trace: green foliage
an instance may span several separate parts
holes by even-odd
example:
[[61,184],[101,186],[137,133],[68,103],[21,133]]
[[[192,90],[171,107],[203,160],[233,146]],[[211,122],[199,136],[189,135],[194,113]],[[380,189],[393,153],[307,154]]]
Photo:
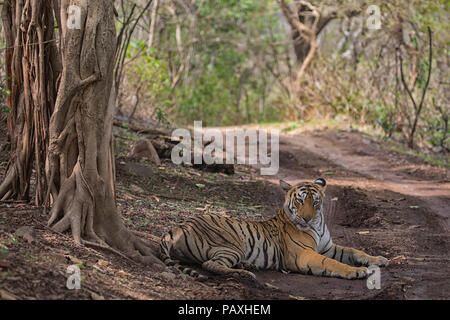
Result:
[[[130,43],[127,53],[127,59],[133,59],[128,69],[128,78],[132,85],[137,86],[144,84],[144,91],[150,93],[154,96],[159,96],[163,95],[167,89],[168,83],[167,68],[164,62],[156,59],[152,54],[145,51],[145,43],[142,41],[135,41]],[[137,55],[137,58],[133,58]]]
[[79,264],[75,264],[80,270],[84,270],[87,268],[81,263],[77,263]]
[[[141,84],[146,84],[141,91],[146,107],[152,109],[152,114],[155,119],[178,124],[191,124],[195,120],[202,120],[205,125],[229,125],[280,119],[279,110],[270,105],[271,99],[268,93],[268,83],[271,74],[256,61],[256,55],[268,49],[268,45],[272,40],[281,40],[286,36],[284,30],[278,29],[279,17],[275,14],[279,8],[275,2],[266,0],[225,0],[223,1],[204,1],[192,3],[195,14],[195,28],[190,24],[191,17],[181,9],[177,10],[178,19],[181,24],[181,36],[185,56],[192,49],[192,54],[187,58],[179,55],[176,23],[171,15],[163,11],[159,14],[166,16],[169,21],[165,26],[164,35],[160,37],[158,45],[150,50],[146,49],[146,42],[136,40],[130,44],[127,57],[130,62],[127,71],[128,87],[134,90]],[[266,29],[273,30],[273,35],[267,34]],[[183,71],[178,75],[181,66]],[[190,47],[189,43],[195,44]],[[279,47],[274,50],[283,49]]]
[[449,146],[450,144],[450,131],[448,128],[446,133],[444,132],[444,128],[442,119],[438,117],[434,117],[426,120],[427,124],[423,129],[423,132],[428,138],[429,143],[434,146],[441,146],[441,144]]
[[394,129],[393,117],[394,109],[395,109],[393,105],[384,105],[378,104],[375,108],[376,112],[375,119],[376,124],[381,127],[384,132],[387,136],[391,135]]
[[5,105],[7,97],[8,96],[10,95],[10,91],[7,88],[7,87],[2,84],[0,84],[0,113],[2,113],[9,114],[11,110],[10,109],[10,108]]
[[3,245],[0,245],[0,258],[4,258],[9,252],[9,248]]
[[[187,1],[189,8],[174,1],[172,10],[162,5],[153,48],[148,48],[145,37],[135,37],[128,48],[125,89],[130,96],[139,93],[140,110],[159,122],[177,125],[192,125],[194,120],[202,120],[204,126],[232,125],[292,121],[284,131],[291,131],[302,125],[301,121],[338,118],[374,126],[381,129],[388,136],[404,137],[411,131],[415,110],[399,78],[396,48],[400,48],[407,82],[412,81],[412,74],[417,74],[413,92],[416,101],[420,101],[427,80],[428,70],[432,67],[432,76],[415,135],[430,146],[448,146],[448,137],[443,114],[433,107],[433,98],[444,109],[447,105],[445,84],[450,82],[448,68],[450,51],[449,0],[394,2],[375,0],[369,4],[379,5],[382,16],[382,30],[370,30],[365,27],[365,14],[368,4],[351,0],[343,1],[337,6],[335,1],[314,2],[323,14],[329,9],[335,9],[338,17],[330,22],[321,34],[318,54],[302,79],[300,89],[293,80],[299,67],[294,56],[290,29],[282,15],[277,0],[223,0],[219,1]],[[360,12],[353,18],[362,20],[363,30],[355,36],[343,35],[342,20],[352,9]],[[433,57],[432,66],[428,63],[428,26],[433,30]],[[402,22],[403,35],[398,37],[400,17]],[[417,60],[417,71],[412,67]]]
[[287,127],[282,130],[283,133],[292,131],[302,127],[303,125],[304,127],[304,121],[299,121],[301,122],[293,122],[289,123],[288,127]]
[[9,107],[5,106],[1,106],[0,108],[0,112],[3,113],[8,114],[12,111],[11,110]]
[[191,71],[196,75],[187,82],[183,82],[174,92],[174,106],[173,110],[175,115],[171,120],[178,123],[190,123],[194,120],[202,120],[205,125],[228,125],[252,122],[272,117],[273,111],[269,106],[262,111],[257,108],[261,103],[261,98],[264,94],[265,79],[259,76],[254,67],[252,53],[253,47],[263,47],[268,38],[263,37],[254,42],[246,44],[247,48],[240,48],[248,41],[242,33],[244,28],[250,33],[261,34],[262,26],[269,24],[272,28],[278,23],[276,19],[268,20],[263,11],[267,6],[268,1],[244,0],[228,0],[219,2],[207,1],[201,2],[198,11],[198,28],[202,42],[199,46],[197,59],[199,68]]

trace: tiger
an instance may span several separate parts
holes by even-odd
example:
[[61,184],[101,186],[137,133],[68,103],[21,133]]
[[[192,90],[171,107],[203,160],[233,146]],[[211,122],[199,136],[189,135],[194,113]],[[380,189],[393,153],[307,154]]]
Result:
[[[323,211],[326,182],[325,178],[318,178],[313,183],[303,182],[293,186],[280,179],[280,186],[286,192],[284,204],[273,218],[263,221],[247,221],[243,219],[209,214],[199,215],[172,229],[163,236],[160,243],[160,258],[168,266],[177,266],[182,270],[180,263],[200,265],[204,270],[217,275],[229,275],[256,280],[253,270],[274,270],[320,276],[336,277],[346,279],[362,279],[370,275],[367,267],[373,265],[383,267],[388,265],[388,259],[381,256],[372,256],[360,250],[335,244],[325,223]],[[186,267],[184,274],[192,271],[195,278],[200,274]]]

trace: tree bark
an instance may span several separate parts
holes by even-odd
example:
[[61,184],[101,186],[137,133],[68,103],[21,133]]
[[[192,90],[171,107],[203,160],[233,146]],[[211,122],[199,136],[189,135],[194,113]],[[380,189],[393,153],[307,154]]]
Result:
[[[294,42],[294,51],[299,65],[302,65],[307,57],[311,50],[311,46],[310,41],[304,38],[300,32],[295,28],[291,26],[292,30],[292,38]],[[317,25],[317,29],[315,32],[315,37],[317,38],[328,23],[337,18],[337,14],[335,10],[328,12],[320,17]],[[301,6],[297,14],[299,20],[310,28],[312,28],[314,21],[311,17],[305,15],[305,13],[311,13],[311,10],[305,6]]]
[[[120,252],[137,261],[150,264],[162,264],[154,257],[152,249],[145,243],[125,228],[115,204],[115,168],[112,131],[115,93],[113,91],[113,70],[116,47],[116,36],[113,1],[109,0],[86,1],[82,0],[63,0],[61,4],[61,14],[62,20],[61,29],[63,42],[62,53],[63,71],[54,113],[50,122],[50,141],[46,172],[49,183],[48,194],[54,202],[50,214],[49,224],[55,231],[62,232],[71,229],[75,241],[80,244],[95,245]],[[69,29],[65,20],[68,5],[76,5],[81,8],[81,29]]]
[[156,26],[158,18],[159,2],[159,0],[155,0],[152,7],[151,14],[151,21],[148,40],[147,45],[149,49],[153,48],[154,43]]
[[38,1],[20,0],[10,0],[3,3],[2,16],[6,39],[6,66],[8,78],[8,88],[11,92],[7,102],[11,112],[8,117],[8,131],[11,142],[11,154],[5,178],[0,187],[0,199],[29,200],[30,183],[33,167],[36,175],[35,202],[38,206],[43,203],[47,184],[44,169],[45,160],[48,144],[48,133],[49,119],[55,103],[56,95],[56,82],[61,70],[55,41],[53,23],[54,25],[53,1],[49,0]]

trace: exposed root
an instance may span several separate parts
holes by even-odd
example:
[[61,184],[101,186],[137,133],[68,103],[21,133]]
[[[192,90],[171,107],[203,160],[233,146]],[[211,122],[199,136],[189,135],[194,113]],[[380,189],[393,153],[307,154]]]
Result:
[[[87,182],[78,163],[74,167],[72,175],[67,179],[61,188],[60,192],[50,212],[50,218],[48,224],[55,231],[61,234],[70,228],[75,242],[77,243],[107,250],[135,263],[138,262],[149,265],[164,265],[154,256],[155,250],[151,245],[146,243],[134,235],[123,226],[119,216],[115,213],[115,208],[111,208],[112,212],[106,211],[108,206],[103,207],[101,203],[107,200],[99,201],[99,197],[95,198],[94,194]],[[93,205],[96,199],[100,203],[96,206]]]
[[0,200],[4,201],[10,199],[10,196],[12,192],[12,186],[15,176],[15,171],[12,167],[7,173],[5,178],[3,182],[0,186]]
[[116,250],[105,243],[98,243],[85,240],[82,240],[82,244],[89,246],[106,250],[110,251],[118,255],[131,262],[135,264],[137,264],[136,261],[135,261],[131,259],[127,256],[120,252],[121,251]]
[[147,244],[150,246],[154,245],[158,245],[158,247],[161,240],[161,238],[156,236],[152,234],[142,232],[134,230],[132,230],[132,234],[133,233],[138,236],[147,238],[153,243],[151,244]]
[[[65,232],[60,230],[71,228],[73,238],[77,244],[83,245],[106,250],[111,252],[133,263],[140,263],[152,266],[161,269],[165,268],[165,266],[160,260],[156,258],[154,248],[137,237],[123,227],[120,233],[114,236],[109,233],[109,237],[101,237],[94,233],[94,237],[90,236],[85,239],[81,235],[81,230],[87,225],[83,225],[81,219],[81,214],[76,214],[74,213],[70,216],[65,216],[51,228],[55,232],[60,233]],[[95,238],[94,241],[90,239]]]

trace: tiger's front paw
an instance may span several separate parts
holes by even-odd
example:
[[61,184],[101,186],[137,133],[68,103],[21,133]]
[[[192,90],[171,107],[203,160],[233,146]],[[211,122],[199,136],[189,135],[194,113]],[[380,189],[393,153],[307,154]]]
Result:
[[344,273],[344,278],[347,279],[351,280],[354,279],[362,279],[367,278],[367,277],[369,274],[368,268],[364,267],[351,267],[353,268],[349,268],[349,270]]
[[375,257],[371,257],[369,260],[370,265],[374,265],[382,267],[384,267],[388,266],[389,262],[388,259],[382,256],[377,256]]
[[372,256],[364,254],[365,255],[356,255],[354,256],[356,264],[354,265],[359,266],[363,266],[367,267],[373,265],[383,267],[387,266],[389,264],[388,260],[384,257],[380,256]]

